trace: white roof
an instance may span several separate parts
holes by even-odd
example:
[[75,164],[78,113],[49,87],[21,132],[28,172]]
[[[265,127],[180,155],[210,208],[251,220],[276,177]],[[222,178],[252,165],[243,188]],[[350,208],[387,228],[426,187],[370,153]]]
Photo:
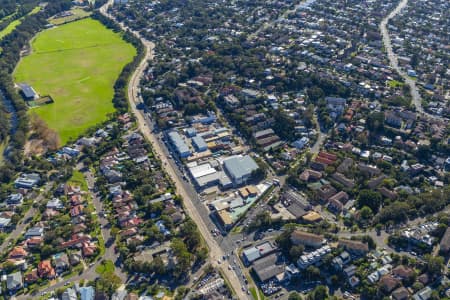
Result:
[[192,167],[189,169],[191,174],[194,178],[197,178],[212,174],[216,172],[217,171],[213,168],[211,166],[208,162],[207,164],[204,164]]

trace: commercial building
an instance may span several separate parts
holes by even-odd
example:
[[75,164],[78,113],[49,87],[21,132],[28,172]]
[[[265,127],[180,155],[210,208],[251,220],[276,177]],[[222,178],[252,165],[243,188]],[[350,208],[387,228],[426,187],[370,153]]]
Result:
[[250,265],[251,264],[255,261],[272,253],[276,251],[278,249],[268,241],[265,242],[260,244],[246,249],[242,252],[243,261],[246,265]]
[[281,261],[280,257],[276,253],[268,256],[261,259],[254,263],[253,269],[257,277],[261,282],[265,282],[278,276],[284,274],[285,270],[285,265]]
[[177,132],[173,131],[172,131],[168,133],[169,138],[176,151],[181,158],[185,158],[190,156],[191,152],[189,148],[183,139]]
[[252,172],[257,170],[259,168],[255,161],[248,155],[243,156],[234,156],[227,159],[223,161],[224,168],[226,172],[229,176],[233,182],[235,186],[241,185],[247,182],[247,181],[251,176]]

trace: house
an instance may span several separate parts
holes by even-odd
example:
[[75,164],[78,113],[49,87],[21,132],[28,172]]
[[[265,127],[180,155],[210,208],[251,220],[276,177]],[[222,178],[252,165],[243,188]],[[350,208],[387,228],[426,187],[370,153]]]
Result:
[[32,237],[26,240],[26,244],[29,249],[33,249],[39,247],[40,247],[43,242],[43,238],[41,237]]
[[349,197],[347,193],[343,191],[342,191],[338,193],[329,198],[329,206],[328,206],[331,210],[337,212],[335,213],[339,213],[343,211],[344,205],[348,201]]
[[415,300],[426,300],[430,299],[433,291],[430,287],[429,288],[428,286],[423,289],[419,291],[415,294],[413,295],[412,299]]
[[354,275],[352,276],[348,279],[348,283],[352,289],[353,288],[354,288],[360,284],[360,279]]
[[23,280],[22,275],[20,271],[7,275],[6,282],[6,284],[7,290],[11,292],[11,293],[15,293],[17,291],[22,288],[23,284]]
[[52,279],[56,277],[56,273],[54,269],[51,264],[51,261],[49,260],[44,260],[38,263],[38,273],[41,278],[43,278]]
[[62,202],[59,198],[54,198],[50,200],[49,200],[46,205],[46,208],[50,209],[59,210],[64,208],[64,206]]
[[399,279],[404,280],[411,278],[413,277],[415,273],[413,269],[405,266],[404,265],[400,265],[398,266],[392,270],[392,275]]
[[55,268],[57,273],[59,274],[69,269],[69,259],[66,253],[58,253],[54,255],[53,254],[53,259]]
[[305,137],[304,137],[300,138],[301,139],[295,141],[292,145],[297,149],[302,149],[306,146],[307,146],[309,142],[309,138]]
[[344,112],[346,103],[346,99],[334,97],[326,97],[325,99],[327,108],[331,111],[330,116],[334,119],[338,116],[339,116]]
[[76,291],[74,288],[67,288],[69,289],[65,290],[61,296],[61,300],[76,300],[78,299]]
[[164,224],[164,221],[160,220],[158,220],[155,224],[159,231],[165,236],[167,236],[171,234],[169,228],[168,230]]
[[321,247],[324,243],[325,241],[323,236],[318,235],[299,230],[294,230],[296,231],[293,231],[290,237],[291,242],[295,245],[303,245],[309,247],[317,248]]
[[223,97],[225,103],[228,107],[233,108],[237,108],[240,104],[240,102],[238,98],[231,94]]
[[24,282],[28,284],[31,284],[39,280],[39,277],[37,269],[34,269],[24,275]]
[[379,282],[379,286],[385,293],[389,294],[400,285],[400,281],[390,275],[386,275],[382,277],[381,278]]
[[395,300],[406,300],[410,299],[408,290],[404,287],[400,287],[398,288],[392,292],[392,298]]
[[81,262],[82,258],[82,256],[80,252],[74,252],[70,254],[68,258],[69,258],[69,262],[71,266],[73,266],[77,265]]
[[12,194],[7,197],[6,202],[9,206],[17,206],[22,205],[23,201],[23,195],[19,193],[14,193],[16,194]]
[[337,191],[334,187],[329,184],[325,184],[321,186],[316,191],[316,192],[320,200],[325,202],[329,200],[329,198],[337,193]]
[[39,183],[41,179],[39,174],[35,173],[25,174],[21,174],[19,178],[16,179],[14,183],[16,188],[32,189],[34,187],[39,184]]
[[13,260],[20,260],[28,256],[28,252],[25,250],[20,246],[15,246],[8,255],[8,259]]
[[34,237],[43,237],[44,233],[44,229],[40,227],[36,227],[36,226],[27,230],[27,231],[24,236],[25,238],[26,239]]
[[86,287],[82,287],[79,289],[80,297],[81,300],[94,300],[95,292],[94,288],[92,286],[88,286]]
[[0,231],[6,232],[4,231],[6,231],[10,228],[11,220],[12,219],[8,218],[0,217]]

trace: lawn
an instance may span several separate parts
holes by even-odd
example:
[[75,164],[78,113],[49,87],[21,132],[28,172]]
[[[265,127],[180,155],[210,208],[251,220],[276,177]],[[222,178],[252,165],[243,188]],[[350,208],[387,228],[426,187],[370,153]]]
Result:
[[110,260],[105,260],[97,266],[95,270],[98,274],[102,275],[103,274],[113,273],[115,269],[114,263]]
[[42,96],[48,95],[53,98],[54,103],[30,109],[30,112],[35,112],[53,129],[57,131],[63,145],[71,138],[76,138],[88,128],[106,120],[108,114],[114,112],[112,100],[114,92],[113,86],[124,66],[131,61],[136,54],[136,50],[132,45],[125,42],[119,34],[109,30],[99,22],[90,18],[88,18],[43,31],[38,34],[32,43],[32,55],[23,58],[18,65],[14,75],[16,83],[27,82]]
[[84,177],[83,173],[79,172],[81,171],[74,170],[71,177],[68,182],[70,184],[79,185],[82,191],[88,191],[88,188],[87,183]]
[[[4,37],[12,32],[17,26],[21,24],[24,17],[18,19],[13,21],[6,27],[2,30],[0,32],[0,41]],[[28,15],[31,15],[36,13],[39,12],[41,8],[38,6],[28,13]]]

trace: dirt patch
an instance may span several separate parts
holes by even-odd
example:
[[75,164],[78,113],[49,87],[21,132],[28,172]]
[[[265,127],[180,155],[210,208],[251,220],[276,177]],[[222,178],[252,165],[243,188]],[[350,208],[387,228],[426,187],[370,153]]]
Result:
[[46,153],[47,149],[44,145],[42,139],[31,139],[26,142],[24,148],[24,153],[26,157],[37,156],[41,156]]

